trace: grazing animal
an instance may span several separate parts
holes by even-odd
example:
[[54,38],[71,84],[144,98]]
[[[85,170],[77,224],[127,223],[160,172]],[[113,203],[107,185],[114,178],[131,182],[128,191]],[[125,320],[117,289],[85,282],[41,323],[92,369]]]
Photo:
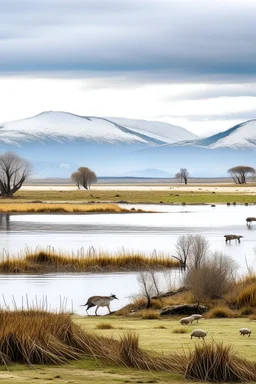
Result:
[[198,314],[194,314],[190,316],[194,318],[195,321],[196,319],[198,324],[198,320],[201,319],[202,319],[202,315]]
[[191,323],[192,325],[192,322],[196,319],[192,316],[188,316],[190,317],[185,317],[181,319],[180,318],[180,322],[182,325]]
[[244,237],[241,235],[236,235],[230,234],[228,235],[224,235],[226,243],[229,241],[230,242],[232,240],[238,240],[238,243],[240,243],[240,239]]
[[249,217],[247,218],[246,219],[246,224],[249,225],[254,221],[256,221],[256,217]]
[[243,336],[247,334],[248,334],[248,336],[249,338],[251,334],[251,330],[248,328],[241,328],[239,332],[240,332],[240,335],[244,335]]
[[89,316],[88,309],[90,309],[92,307],[96,306],[95,314],[97,317],[97,312],[99,307],[107,307],[109,311],[109,313],[111,313],[110,308],[110,301],[114,300],[115,299],[119,300],[118,299],[114,294],[109,295],[111,296],[95,296],[89,297],[86,303],[87,304],[81,305],[84,306],[88,305],[87,306],[86,311]]
[[208,333],[203,330],[199,329],[196,329],[192,331],[190,335],[192,340],[193,337],[202,338],[204,341],[204,339],[207,334]]

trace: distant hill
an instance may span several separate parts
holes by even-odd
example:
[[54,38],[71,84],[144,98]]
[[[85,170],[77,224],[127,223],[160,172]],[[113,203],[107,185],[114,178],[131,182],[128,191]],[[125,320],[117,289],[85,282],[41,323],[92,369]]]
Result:
[[79,116],[71,113],[54,111],[48,111],[29,118],[0,124],[0,152],[12,151],[29,160],[34,168],[34,178],[68,178],[80,166],[87,166],[95,171],[97,175],[115,177],[126,176],[130,177],[165,178],[171,177],[182,168],[187,168],[192,177],[227,177],[227,169],[233,166],[242,164],[256,167],[255,151],[256,147],[256,120],[247,121],[218,134],[203,138],[198,137],[184,128],[161,122],[120,118],[110,118],[90,116]]

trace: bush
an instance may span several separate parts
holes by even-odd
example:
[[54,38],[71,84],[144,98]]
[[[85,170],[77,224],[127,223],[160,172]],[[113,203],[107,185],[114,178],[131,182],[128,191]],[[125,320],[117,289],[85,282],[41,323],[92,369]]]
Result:
[[189,332],[189,330],[183,327],[179,327],[181,328],[177,328],[173,329],[172,333],[179,334],[184,334]]
[[256,377],[256,368],[255,364],[251,363],[244,359],[237,357],[230,346],[225,346],[222,344],[213,343],[211,344],[199,344],[195,346],[195,350],[188,355],[188,363],[185,374],[185,379],[194,379],[202,381],[223,382],[231,382],[254,381]]
[[114,327],[109,323],[98,323],[97,325],[96,323],[96,328],[99,329],[113,329]]
[[222,307],[217,307],[208,312],[207,317],[210,318],[230,318],[235,316],[235,312],[229,309],[230,308]]
[[185,276],[184,283],[190,288],[192,293],[196,299],[200,301],[210,298],[210,299],[221,298],[224,294],[228,292],[232,285],[234,281],[234,272],[237,267],[235,262],[228,256],[223,255],[220,253],[215,253],[198,268],[193,267],[188,270]]
[[152,310],[144,310],[142,314],[142,319],[159,319],[160,315],[159,316],[159,312]]
[[240,308],[243,306],[256,306],[256,284],[254,283],[247,286],[237,295],[236,300],[237,307]]
[[240,312],[242,316],[248,316],[254,314],[254,309],[251,307],[243,307]]

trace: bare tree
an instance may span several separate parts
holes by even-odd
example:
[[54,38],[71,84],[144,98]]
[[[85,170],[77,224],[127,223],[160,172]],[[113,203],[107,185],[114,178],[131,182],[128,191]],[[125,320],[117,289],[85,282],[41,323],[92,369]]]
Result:
[[255,168],[248,166],[244,166],[240,165],[229,169],[227,172],[229,173],[236,184],[242,184],[246,183],[246,178],[249,176],[255,176],[256,172]]
[[75,172],[73,172],[71,176],[72,181],[77,184],[78,189],[80,189],[80,187],[81,173],[77,171]]
[[158,280],[156,276],[155,272],[153,269],[149,269],[146,271],[142,271],[139,273],[138,280],[143,296],[145,296],[147,300],[146,308],[150,308],[151,306],[151,300],[152,296],[159,295],[160,293],[158,285]]
[[96,182],[97,181],[97,177],[95,173],[87,167],[80,167],[76,172],[72,173],[71,178],[77,185],[77,186],[80,190],[80,186],[81,186],[86,189],[90,189],[91,184]]
[[181,167],[180,172],[176,173],[175,177],[178,179],[180,179],[181,182],[185,181],[184,182],[187,186],[188,181],[189,173],[186,168],[182,168]]
[[209,247],[209,244],[205,237],[201,235],[183,235],[178,237],[176,244],[176,253],[173,257],[179,261],[182,269],[186,269],[187,267],[192,268],[199,268],[207,256]]
[[237,269],[237,265],[234,260],[227,256],[221,253],[215,252],[203,262],[199,268],[194,267],[187,270],[184,280],[185,285],[190,288],[195,298],[199,301],[209,298],[221,298],[223,294],[227,293],[230,288],[235,280],[235,274]]
[[189,268],[193,267],[193,268],[197,269],[200,268],[207,258],[209,250],[209,243],[205,238],[204,236],[197,234],[198,235],[193,235],[193,240],[191,248],[191,254],[188,263]]
[[4,197],[9,197],[13,196],[15,192],[19,190],[24,182],[30,175],[32,171],[32,167],[30,163],[26,160],[20,157],[12,152],[8,152],[0,155],[0,195]]

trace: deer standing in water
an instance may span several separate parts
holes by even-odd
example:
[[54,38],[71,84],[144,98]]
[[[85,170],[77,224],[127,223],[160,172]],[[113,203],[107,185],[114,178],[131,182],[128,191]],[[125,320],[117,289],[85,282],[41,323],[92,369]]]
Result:
[[244,237],[241,235],[234,235],[230,234],[228,235],[224,235],[226,243],[229,241],[230,242],[232,240],[238,240],[238,243],[240,243],[240,239]]

